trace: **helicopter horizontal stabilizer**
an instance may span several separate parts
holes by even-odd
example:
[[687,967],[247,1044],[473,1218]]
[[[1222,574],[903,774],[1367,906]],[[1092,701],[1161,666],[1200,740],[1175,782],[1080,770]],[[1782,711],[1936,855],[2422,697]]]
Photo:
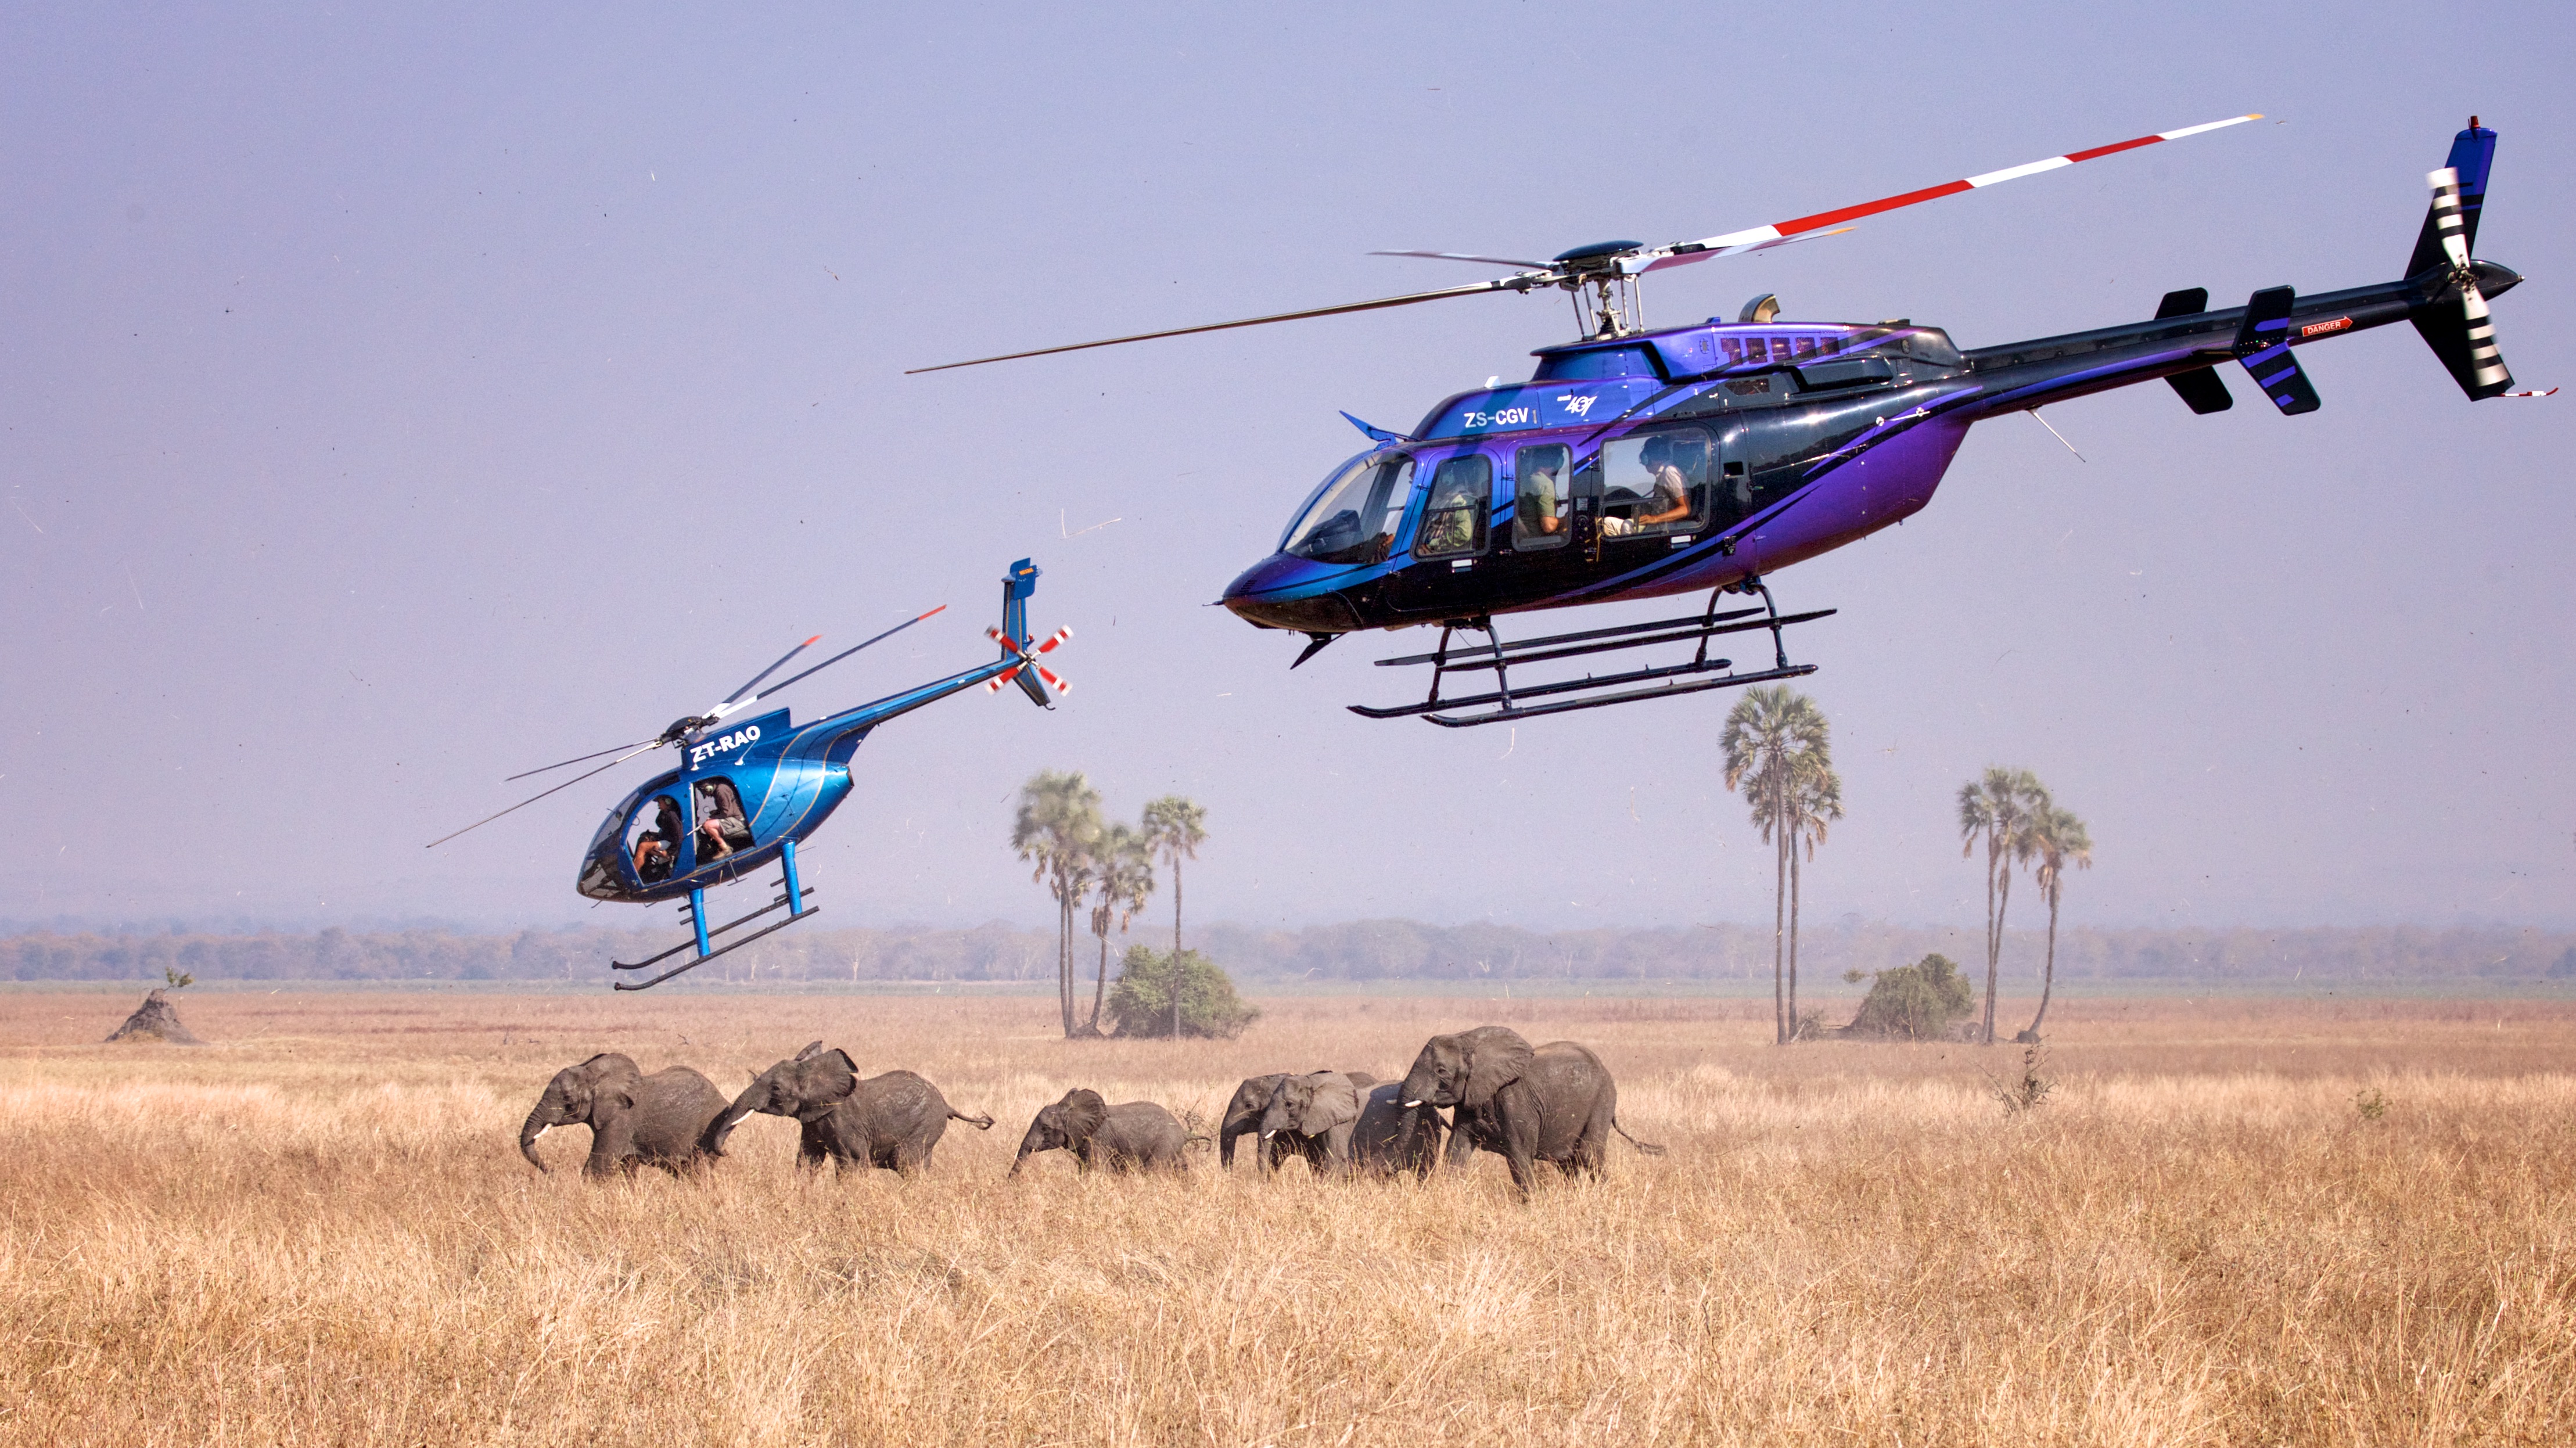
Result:
[[2250,298],[2233,348],[2238,360],[2285,416],[2314,412],[2321,404],[2317,393],[2296,360],[2291,347],[2290,316],[2296,305],[2295,289],[2285,286],[2257,292]]

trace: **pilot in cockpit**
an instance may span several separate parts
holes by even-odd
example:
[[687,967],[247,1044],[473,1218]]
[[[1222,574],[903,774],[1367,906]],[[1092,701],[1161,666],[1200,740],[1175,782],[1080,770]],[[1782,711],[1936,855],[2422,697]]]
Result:
[[685,830],[678,804],[668,795],[660,795],[654,802],[656,814],[654,827],[637,838],[633,859],[638,879],[647,884],[657,883],[668,877],[675,862],[677,844]]

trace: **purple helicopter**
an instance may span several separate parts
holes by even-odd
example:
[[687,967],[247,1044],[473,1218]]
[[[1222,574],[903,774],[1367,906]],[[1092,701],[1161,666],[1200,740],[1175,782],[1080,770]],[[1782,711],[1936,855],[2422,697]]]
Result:
[[[1355,713],[1463,727],[1801,676],[1817,667],[1788,661],[1781,630],[1835,612],[1780,613],[1765,580],[1774,571],[1873,534],[1926,506],[1972,423],[2151,379],[2164,379],[2195,414],[2233,406],[2216,364],[2233,359],[2282,413],[2297,415],[2320,405],[2293,348],[2400,321],[2410,322],[2470,398],[2548,396],[2515,389],[2496,347],[2486,301],[2522,280],[2512,269],[2471,257],[2497,133],[2471,119],[2430,181],[2432,201],[2402,280],[2306,297],[2285,286],[2255,292],[2243,307],[2209,311],[2205,288],[2168,292],[2152,320],[1962,352],[1942,330],[1901,319],[1870,324],[1785,322],[1772,295],[1755,298],[1735,320],[1649,330],[1640,320],[1638,286],[1647,273],[1838,233],[1862,217],[2258,119],[2248,115],[2115,143],[1767,226],[1672,245],[1601,242],[1541,262],[1440,252],[1382,252],[1522,268],[1510,277],[1356,303],[975,359],[924,371],[1493,292],[1558,287],[1572,295],[1583,337],[1539,350],[1532,378],[1455,394],[1402,434],[1351,418],[1373,445],[1335,469],[1298,510],[1274,553],[1226,586],[1223,605],[1257,627],[1303,633],[1309,641],[1290,667],[1358,629],[1439,625],[1438,647],[1378,664],[1432,669],[1427,699]],[[1501,614],[1707,591],[1695,615],[1507,642],[1494,623]],[[1514,668],[1661,644],[1691,648],[1682,661],[1515,686]],[[1742,669],[1709,651],[1713,638],[1768,632],[1771,666]],[[1442,697],[1448,675],[1487,672],[1490,690]],[[1721,609],[1730,592],[1759,605]]]

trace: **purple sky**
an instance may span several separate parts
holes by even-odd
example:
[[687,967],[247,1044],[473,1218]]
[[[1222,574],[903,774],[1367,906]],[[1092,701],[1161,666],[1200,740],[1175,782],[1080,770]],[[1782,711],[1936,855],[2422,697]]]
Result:
[[[1362,255],[1389,246],[1543,255],[1604,237],[1693,238],[2251,109],[2269,121],[1871,220],[1852,235],[1655,279],[1649,319],[1685,321],[1775,289],[1793,317],[1927,320],[1974,346],[2146,317],[2168,288],[2332,290],[2394,277],[2425,210],[2424,178],[2472,109],[2502,133],[2480,252],[2534,277],[2496,307],[2506,357],[2525,386],[2569,382],[2575,23],[2557,6],[2489,6],[2467,35],[2420,7],[2244,8],[1558,6],[1052,9],[787,6],[651,17],[636,7],[16,6],[0,17],[0,698],[0,919],[601,921],[570,890],[580,846],[642,762],[429,853],[422,843],[518,797],[504,773],[654,732],[814,631],[845,644],[941,601],[952,611],[789,695],[803,715],[975,662],[1003,564],[1035,555],[1040,625],[1074,624],[1071,701],[1052,716],[976,693],[892,726],[860,752],[858,791],[808,853],[807,880],[843,924],[1051,916],[1004,844],[1014,787],[1041,766],[1087,768],[1121,813],[1172,790],[1206,802],[1214,838],[1187,882],[1197,918],[1292,922],[1380,914],[1551,927],[1767,918],[1769,867],[1713,757],[1726,695],[1463,733],[1345,713],[1402,690],[1370,662],[1428,637],[1355,640],[1288,674],[1295,645],[1205,606],[1357,441],[1336,408],[1394,427],[1569,334],[1563,302],[1503,296],[907,379],[904,366],[1472,280],[1476,270]],[[2099,866],[2070,886],[2070,919],[2117,923],[2576,922],[2571,426],[2576,398],[2469,405],[2405,327],[2303,352],[2325,408],[2286,420],[2255,399],[2202,419],[2157,385],[2051,409],[2084,464],[2027,418],[1982,425],[1931,507],[1904,527],[1776,577],[1784,605],[1843,609],[1801,640],[1836,734],[1850,814],[1808,876],[1812,914],[1948,923],[1980,918],[1981,873],[1958,856],[1954,790],[1988,761],[2032,766],[2093,826]]]

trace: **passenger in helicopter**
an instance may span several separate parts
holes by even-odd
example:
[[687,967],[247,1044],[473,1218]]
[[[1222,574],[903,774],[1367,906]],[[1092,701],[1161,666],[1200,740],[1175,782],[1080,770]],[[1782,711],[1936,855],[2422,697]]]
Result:
[[721,859],[751,842],[751,833],[743,815],[738,796],[730,781],[718,779],[701,782],[695,786],[700,818],[699,832],[704,841],[701,851],[701,861]]
[[1558,534],[1564,526],[1558,514],[1557,474],[1553,468],[1524,466],[1517,502],[1517,530],[1521,537]]
[[1674,458],[1675,448],[1669,437],[1648,438],[1640,450],[1639,461],[1647,471],[1651,488],[1632,519],[1604,516],[1601,531],[1605,537],[1629,536],[1655,525],[1684,520],[1691,516],[1688,480]]
[[638,878],[645,884],[654,884],[668,878],[676,859],[676,847],[685,830],[678,805],[669,795],[660,795],[654,801],[656,816],[654,826],[636,840],[633,859]]
[[1443,467],[1443,478],[1429,500],[1416,553],[1425,557],[1472,552],[1479,546],[1478,513],[1483,504],[1482,487],[1465,472]]

